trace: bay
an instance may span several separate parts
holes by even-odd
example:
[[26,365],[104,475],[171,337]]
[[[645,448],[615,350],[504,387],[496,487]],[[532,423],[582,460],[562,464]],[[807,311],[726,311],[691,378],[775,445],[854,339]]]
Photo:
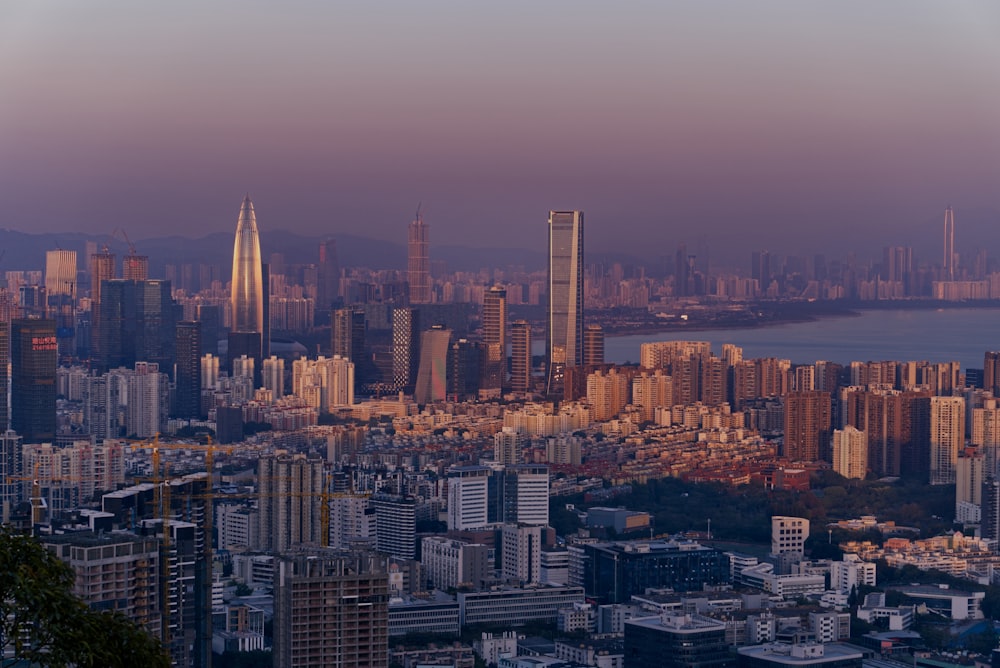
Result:
[[979,308],[863,310],[857,315],[826,317],[813,321],[754,328],[679,331],[607,337],[605,343],[605,360],[613,363],[638,362],[640,345],[647,342],[674,340],[710,341],[714,353],[720,354],[723,343],[731,343],[743,347],[744,358],[769,357],[789,359],[796,364],[810,364],[818,360],[847,364],[852,361],[879,361],[883,360],[944,362],[959,361],[962,368],[983,368],[984,352],[1000,349],[1000,308]]

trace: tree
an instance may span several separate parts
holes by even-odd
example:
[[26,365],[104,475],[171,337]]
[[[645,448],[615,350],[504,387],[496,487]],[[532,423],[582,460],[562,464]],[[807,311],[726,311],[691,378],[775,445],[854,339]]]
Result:
[[15,664],[19,662],[57,667],[73,665],[83,667],[169,666],[169,660],[157,640],[120,613],[93,611],[71,593],[74,575],[70,568],[31,537],[18,534],[6,527],[0,527],[0,651]]

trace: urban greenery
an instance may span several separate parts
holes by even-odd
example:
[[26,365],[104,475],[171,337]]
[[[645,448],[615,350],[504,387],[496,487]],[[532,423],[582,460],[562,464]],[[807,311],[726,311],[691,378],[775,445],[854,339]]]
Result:
[[72,594],[74,571],[31,537],[19,534],[7,527],[0,527],[0,650],[5,658],[2,665],[36,665],[50,667],[77,666],[81,668],[149,666],[169,666],[169,659],[156,639],[118,612],[95,612]]

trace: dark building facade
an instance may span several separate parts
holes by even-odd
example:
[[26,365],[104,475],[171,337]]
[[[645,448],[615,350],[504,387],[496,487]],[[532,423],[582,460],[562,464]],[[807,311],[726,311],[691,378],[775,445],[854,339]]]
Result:
[[11,324],[11,426],[27,443],[50,442],[56,439],[56,387],[57,343],[55,322],[51,320],[14,320]]
[[116,279],[102,282],[100,307],[97,326],[99,359],[96,366],[103,371],[120,367],[132,368],[137,361],[156,362],[165,370],[173,364],[176,313],[172,299],[170,282],[161,280],[136,280]]
[[629,668],[728,668],[737,664],[731,654],[725,636],[725,623],[696,615],[675,616],[663,615],[656,617],[628,620],[625,625],[624,643],[625,665]]
[[183,418],[198,418],[201,413],[201,373],[200,365],[201,337],[201,323],[194,321],[181,321],[176,326],[176,356],[175,377],[176,399],[174,415]]
[[584,546],[585,555],[583,572],[584,584],[588,598],[593,598],[602,604],[627,603],[633,594],[643,594],[647,588],[670,588],[677,592],[700,591],[706,585],[718,585],[730,582],[729,557],[719,550],[692,543],[654,542],[622,542],[589,544]]

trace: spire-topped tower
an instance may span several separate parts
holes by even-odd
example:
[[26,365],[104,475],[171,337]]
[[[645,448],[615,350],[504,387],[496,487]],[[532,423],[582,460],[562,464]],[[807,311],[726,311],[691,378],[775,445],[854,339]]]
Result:
[[261,255],[258,234],[253,205],[248,194],[243,201],[238,220],[234,245],[231,295],[232,317],[231,331],[244,333],[255,332],[262,335],[264,329],[264,294]]
[[415,219],[410,223],[408,233],[408,265],[407,278],[409,285],[409,303],[414,304],[424,304],[432,302],[432,290],[430,274],[429,251],[429,226],[424,223],[419,206],[418,206]]
[[956,259],[954,244],[955,239],[954,214],[952,207],[950,205],[945,209],[944,224],[943,274],[943,280],[950,281],[955,281]]

